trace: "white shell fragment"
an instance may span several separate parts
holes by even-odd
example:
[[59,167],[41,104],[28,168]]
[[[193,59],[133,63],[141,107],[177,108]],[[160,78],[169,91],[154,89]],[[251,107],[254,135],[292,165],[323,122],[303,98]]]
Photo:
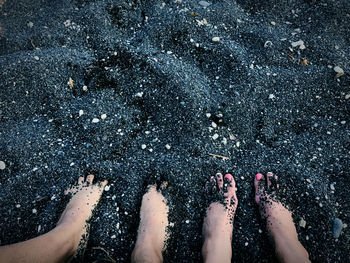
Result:
[[107,116],[106,114],[102,114],[101,117],[102,120],[104,120],[108,117]]
[[211,137],[215,140],[218,139],[219,135],[217,134],[215,134]]
[[299,47],[299,49],[305,49],[306,48],[304,44],[304,41],[300,40],[299,41],[293,42],[291,43],[292,47]]
[[337,74],[336,73],[336,78],[338,78],[343,75],[344,75],[344,71],[341,67],[337,66],[336,66],[333,68],[334,70]]
[[99,121],[99,119],[97,118],[93,118],[92,123],[98,123]]
[[6,168],[6,164],[2,161],[0,161],[0,170],[4,170]]
[[212,40],[214,42],[219,42],[220,41],[220,37],[213,37]]

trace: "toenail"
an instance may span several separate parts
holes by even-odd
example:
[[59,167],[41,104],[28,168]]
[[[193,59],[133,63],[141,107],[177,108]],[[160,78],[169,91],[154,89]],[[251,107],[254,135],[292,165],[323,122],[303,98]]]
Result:
[[226,178],[230,180],[232,180],[233,176],[230,174],[226,174],[224,178]]
[[263,175],[261,173],[257,173],[259,174],[256,174],[256,178],[257,180],[261,180],[261,179]]

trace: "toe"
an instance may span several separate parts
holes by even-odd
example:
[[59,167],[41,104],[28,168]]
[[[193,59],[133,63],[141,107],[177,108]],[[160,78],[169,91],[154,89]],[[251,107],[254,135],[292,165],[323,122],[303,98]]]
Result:
[[210,181],[211,189],[214,193],[217,189],[216,181],[214,176],[211,176]]
[[274,175],[274,179],[276,183],[276,187],[278,190],[279,186],[278,181],[278,176],[276,175]]
[[104,180],[101,184],[101,188],[102,186],[103,188],[108,184],[108,180]]
[[166,181],[162,182],[160,186],[160,190],[164,190],[168,187],[168,183],[169,182]]
[[216,176],[216,181],[219,188],[221,191],[223,188],[223,175],[221,173],[217,173]]
[[260,198],[263,194],[265,182],[265,180],[264,176],[260,173],[257,173],[254,180],[255,192],[255,200],[258,204],[260,200]]
[[269,189],[271,185],[271,181],[273,177],[273,173],[272,172],[268,172],[266,178],[267,182],[267,186]]
[[92,184],[93,183],[94,175],[91,174],[87,176],[86,181],[87,183]]
[[233,176],[230,174],[226,174],[224,178],[225,180],[225,187],[227,187],[227,190],[224,195],[228,197],[231,197],[234,193],[235,195],[235,182]]
[[78,179],[78,183],[79,185],[84,183],[84,177],[79,177]]

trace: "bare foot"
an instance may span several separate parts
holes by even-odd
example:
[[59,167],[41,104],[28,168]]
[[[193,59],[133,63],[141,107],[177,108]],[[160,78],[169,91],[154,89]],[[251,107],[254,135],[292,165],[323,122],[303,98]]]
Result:
[[[160,191],[157,191],[155,185],[150,185],[147,192],[143,196],[140,214],[140,222],[136,244],[132,254],[132,262],[163,262],[162,252],[166,249],[165,243],[167,237],[166,233],[166,229],[169,223],[168,220],[168,215],[169,209],[163,196]],[[166,183],[163,183],[163,187],[166,187]]]
[[231,262],[232,252],[231,245],[233,226],[234,215],[238,205],[238,201],[235,190],[235,182],[231,174],[226,174],[224,178],[220,172],[214,176],[211,177],[209,185],[207,185],[207,190],[213,198],[213,201],[207,210],[203,225],[203,233],[204,243],[202,249],[203,258],[205,262]]
[[55,228],[48,232],[40,236],[25,241],[10,245],[4,246],[0,246],[0,262],[29,262],[66,262],[76,254],[78,247],[83,235],[86,234],[86,230],[87,220],[91,217],[92,211],[97,204],[102,194],[104,187],[108,181],[96,184],[92,184],[94,176],[89,174],[84,182],[84,177],[80,177],[78,181],[78,185],[66,191],[66,194],[71,193],[73,196],[68,204]]
[[79,177],[78,181],[78,185],[74,186],[66,191],[65,194],[72,194],[72,197],[62,214],[57,224],[57,227],[67,229],[72,233],[73,245],[74,253],[76,252],[81,242],[84,243],[84,236],[86,239],[87,233],[87,222],[90,218],[92,214],[93,209],[95,208],[99,201],[104,189],[108,182],[106,180],[101,183],[91,184],[93,183],[94,175],[88,175],[84,181],[84,177]]
[[282,262],[310,262],[308,254],[304,247],[299,242],[295,226],[294,225],[291,212],[289,211],[277,200],[276,193],[279,187],[277,183],[278,177],[269,172],[266,176],[259,173],[255,177],[254,183],[255,187],[255,200],[259,207],[262,219],[266,221],[266,226],[275,248],[278,259]]

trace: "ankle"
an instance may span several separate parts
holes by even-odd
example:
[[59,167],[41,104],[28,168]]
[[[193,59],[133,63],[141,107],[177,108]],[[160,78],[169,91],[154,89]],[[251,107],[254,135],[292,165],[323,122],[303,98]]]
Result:
[[163,262],[162,252],[153,247],[150,242],[136,242],[136,244],[131,256],[131,262],[140,263],[146,263],[151,262],[149,263],[159,262]]
[[76,226],[76,225],[66,222],[58,225],[52,230],[55,232],[61,234],[61,235],[66,237],[66,242],[65,240],[64,246],[66,247],[67,253],[71,255],[71,256],[75,255],[78,249],[82,236],[81,237],[82,232],[81,228]]
[[208,236],[206,237],[202,247],[202,253],[204,261],[205,262],[231,262],[232,253],[231,242],[231,236],[226,234],[224,235],[213,235],[209,237]]
[[297,262],[295,263],[309,262],[309,255],[305,248],[304,248],[300,242],[297,237],[286,237],[280,236],[278,237],[274,237],[275,250],[276,254],[280,261],[281,262]]

